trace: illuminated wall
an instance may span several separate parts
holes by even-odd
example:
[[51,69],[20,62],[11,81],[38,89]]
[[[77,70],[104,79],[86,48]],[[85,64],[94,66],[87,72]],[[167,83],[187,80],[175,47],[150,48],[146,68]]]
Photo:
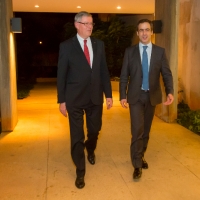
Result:
[[183,101],[188,104],[191,109],[195,110],[200,109],[200,41],[199,37],[200,29],[200,0],[180,0],[180,7],[179,30],[179,51],[178,56],[179,60],[178,65],[179,89],[179,91],[184,91],[179,94],[179,101]]
[[[172,72],[173,76],[174,84],[174,101],[171,106],[166,106],[162,104],[158,105],[156,108],[156,112],[155,114],[160,118],[167,122],[172,122],[176,121],[177,115],[177,107],[178,85],[178,55],[177,57],[178,51],[178,39],[179,35],[178,33],[179,11],[179,0],[156,0],[155,3],[155,19],[157,20],[161,20],[163,25],[162,26],[162,32],[157,34],[155,34],[155,43],[160,46],[165,48],[167,57],[169,61],[170,68]],[[166,101],[166,96],[163,84],[162,83],[163,98],[163,102]]]
[[16,73],[15,50],[15,46],[14,37],[13,33],[10,32],[10,19],[11,19],[13,15],[12,6],[12,0],[0,0],[0,22],[1,26],[0,37],[0,105],[1,121],[2,131],[12,131],[16,125],[17,123],[17,101],[16,80]]

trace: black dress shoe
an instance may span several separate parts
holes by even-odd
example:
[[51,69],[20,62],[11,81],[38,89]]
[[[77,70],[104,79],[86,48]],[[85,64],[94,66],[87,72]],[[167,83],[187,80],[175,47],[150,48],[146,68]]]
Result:
[[75,183],[76,187],[79,189],[81,189],[85,186],[84,177],[80,177],[78,178],[77,176]]
[[95,154],[89,154],[87,158],[88,158],[89,163],[93,165],[95,164]]
[[133,179],[139,179],[141,177],[142,173],[142,168],[135,168],[133,175]]
[[142,158],[142,168],[144,169],[148,169],[148,164],[144,158]]

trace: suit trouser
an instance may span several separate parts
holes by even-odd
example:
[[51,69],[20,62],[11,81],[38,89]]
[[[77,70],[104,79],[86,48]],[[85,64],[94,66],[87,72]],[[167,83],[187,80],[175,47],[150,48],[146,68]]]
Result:
[[142,158],[147,148],[151,126],[153,118],[155,111],[155,106],[152,106],[150,102],[149,92],[145,92],[141,90],[140,96],[138,100],[135,104],[129,104],[131,123],[131,132],[132,136],[130,150],[132,165],[136,168],[141,168],[142,166]]
[[[76,167],[76,171],[77,177],[83,177],[85,174],[85,157],[84,148],[86,147],[88,154],[93,154],[96,148],[99,131],[101,130],[102,120],[102,113],[103,105],[94,105],[91,101],[90,103],[84,106],[79,107],[73,106],[67,106],[70,127],[71,145],[71,153],[72,159]],[[87,135],[87,139],[85,142],[84,127],[84,112],[86,115],[86,119]]]

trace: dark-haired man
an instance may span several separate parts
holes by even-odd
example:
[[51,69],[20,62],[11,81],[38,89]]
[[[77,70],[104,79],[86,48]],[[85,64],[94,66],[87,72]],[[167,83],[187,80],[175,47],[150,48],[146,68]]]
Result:
[[[104,43],[97,39],[90,37],[94,26],[92,15],[87,12],[83,11],[76,14],[74,23],[77,30],[77,35],[72,38],[61,43],[60,46],[58,66],[57,79],[58,102],[60,105],[59,110],[66,118],[68,113],[70,127],[71,145],[71,155],[76,168],[76,175],[77,175],[75,183],[76,187],[80,189],[85,186],[84,178],[85,174],[85,159],[84,148],[86,147],[88,160],[93,166],[95,163],[95,154],[94,152],[96,148],[98,136],[102,124],[103,92],[106,98],[107,109],[112,108],[112,95],[110,79],[105,56]],[[85,141],[83,126],[84,123],[83,118],[84,113],[86,114],[87,136],[87,140]]]
[[140,43],[126,49],[120,78],[120,101],[123,108],[127,108],[127,102],[129,106],[131,122],[131,132],[132,136],[130,149],[131,155],[131,159],[134,170],[133,175],[133,179],[139,179],[142,174],[142,169],[148,169],[148,164],[144,158],[144,154],[147,148],[149,138],[149,134],[155,110],[155,105],[162,103],[162,96],[160,82],[160,75],[161,73],[164,82],[167,99],[164,105],[170,105],[173,101],[173,80],[171,70],[170,70],[164,49],[151,43],[152,27],[152,22],[147,19],[143,19],[138,22],[137,27],[137,33]]

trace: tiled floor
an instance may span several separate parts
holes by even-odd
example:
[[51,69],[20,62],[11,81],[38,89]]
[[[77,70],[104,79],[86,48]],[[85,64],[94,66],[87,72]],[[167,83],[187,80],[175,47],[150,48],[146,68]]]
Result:
[[14,131],[9,133],[2,133],[0,136],[0,200],[106,200],[200,200],[200,136],[197,135],[177,124],[168,124],[155,117],[154,118],[148,149],[145,157],[149,164],[149,169],[143,171],[142,178],[138,181],[133,181],[132,177],[133,169],[130,160],[129,150],[130,140],[130,131],[129,114],[128,110],[121,108],[118,99],[118,92],[113,92],[114,96],[114,107],[108,111],[104,106],[103,125],[99,138],[96,153],[97,160],[94,166],[91,165],[86,161],[87,170],[85,180],[86,184],[85,188],[81,190],[76,188],[74,184],[75,178],[75,168],[70,156],[70,145],[68,119],[64,117],[59,113],[58,106],[56,102],[56,87],[54,83],[38,83],[31,92],[29,97],[22,100],[18,100],[18,111],[19,121]]

